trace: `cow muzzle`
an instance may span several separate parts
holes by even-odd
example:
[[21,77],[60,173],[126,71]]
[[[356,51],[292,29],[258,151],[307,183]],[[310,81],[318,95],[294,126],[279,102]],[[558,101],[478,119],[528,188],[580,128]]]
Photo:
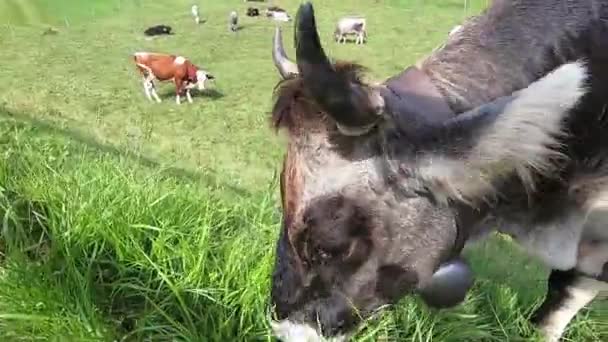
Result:
[[462,302],[465,298],[474,281],[473,273],[467,262],[463,259],[455,258],[441,265],[432,276],[428,284],[418,291],[425,303],[431,307],[438,308],[447,308],[455,306]]

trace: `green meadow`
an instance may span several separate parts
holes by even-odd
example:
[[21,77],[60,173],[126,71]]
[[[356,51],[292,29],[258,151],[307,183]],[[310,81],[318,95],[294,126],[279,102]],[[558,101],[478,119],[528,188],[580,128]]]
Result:
[[[293,57],[292,23],[275,23],[263,17],[251,18],[244,15],[248,6],[264,7],[268,4],[245,3],[241,0],[208,0],[199,2],[203,23],[197,26],[189,14],[193,0],[167,0],[0,0],[0,263],[0,341],[272,341],[268,323],[269,287],[280,220],[277,178],[286,139],[274,133],[269,124],[273,88],[279,79],[270,55],[274,25],[282,25],[287,53]],[[548,270],[526,256],[507,239],[495,237],[467,252],[478,278],[465,303],[451,310],[431,311],[416,297],[407,298],[378,318],[360,327],[356,341],[537,341],[538,335],[526,320],[543,299]],[[444,40],[451,27],[486,7],[486,0],[437,0],[353,0],[322,0],[314,2],[320,34],[330,56],[366,64],[371,78],[382,79],[419,60]],[[137,50],[181,54],[217,76],[209,91],[194,97],[194,104],[175,105],[172,83],[157,85],[163,104],[148,102],[131,57]],[[598,300],[571,323],[565,341],[608,341],[608,306]],[[362,46],[332,42],[334,20],[345,14],[363,14],[368,18],[369,42]],[[172,25],[176,35],[146,40],[142,31],[154,24]],[[235,33],[227,31],[229,11],[238,10],[242,29]],[[272,1],[295,15],[299,0]]]

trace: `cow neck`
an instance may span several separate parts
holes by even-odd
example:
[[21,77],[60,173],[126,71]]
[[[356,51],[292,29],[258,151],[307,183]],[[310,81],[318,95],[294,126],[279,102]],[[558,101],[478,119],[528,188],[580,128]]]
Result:
[[[400,73],[386,80],[383,84],[389,92],[385,98],[387,102],[387,110],[394,119],[400,122],[399,127],[404,130],[406,134],[423,134],[440,126],[448,120],[452,119],[457,115],[450,107],[445,97],[434,84],[430,77],[416,66],[410,66]],[[469,236],[469,229],[474,226],[480,214],[471,208],[457,205],[455,209],[457,213],[457,229],[454,246],[448,253],[447,259],[453,259],[460,255]]]
[[392,116],[407,133],[419,134],[426,129],[440,126],[444,122],[456,116],[450,107],[445,97],[434,84],[430,77],[416,66],[410,66],[400,73],[386,80],[383,84],[386,92],[385,99],[387,112]]

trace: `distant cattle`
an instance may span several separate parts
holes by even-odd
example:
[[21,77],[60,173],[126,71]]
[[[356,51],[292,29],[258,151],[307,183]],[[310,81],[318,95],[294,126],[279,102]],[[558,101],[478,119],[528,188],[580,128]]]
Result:
[[356,44],[363,44],[364,39],[367,35],[366,28],[366,20],[364,17],[356,16],[350,16],[339,19],[334,32],[335,41],[339,42],[346,42],[346,35],[355,35],[356,39],[355,40]]
[[197,86],[199,90],[205,90],[205,81],[216,79],[213,75],[201,69],[184,57],[180,56],[156,53],[144,52],[138,52],[133,55],[134,61],[143,78],[143,84],[145,93],[149,100],[153,101],[152,96],[159,104],[161,101],[157,94],[155,89],[154,80],[163,81],[173,80],[176,88],[176,104],[182,103],[180,97],[185,94],[189,103],[193,102],[191,97],[190,90]]
[[238,29],[238,15],[236,11],[231,11],[229,15],[229,30],[233,32],[236,32]]
[[258,16],[259,16],[259,9],[251,7],[250,6],[247,10],[247,14],[246,15],[251,17]]
[[192,15],[194,18],[196,24],[199,24],[200,22],[200,18],[199,7],[196,5],[192,5],[191,10]]
[[166,25],[156,25],[148,28],[143,32],[147,36],[170,35],[174,35],[172,27]]
[[286,22],[291,20],[291,18],[285,10],[279,7],[275,6],[271,6],[266,9],[265,14],[266,12],[266,17],[268,17],[277,21],[284,21]]

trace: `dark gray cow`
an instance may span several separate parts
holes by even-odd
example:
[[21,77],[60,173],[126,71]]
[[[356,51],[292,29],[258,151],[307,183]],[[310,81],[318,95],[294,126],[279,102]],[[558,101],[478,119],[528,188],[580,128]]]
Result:
[[430,306],[449,307],[463,300],[472,282],[471,271],[459,257],[465,242],[499,227],[552,269],[546,300],[533,318],[550,341],[557,341],[574,315],[606,288],[608,252],[608,95],[608,7],[605,1],[496,0],[481,16],[470,19],[441,47],[422,62],[379,84],[364,83],[360,66],[344,62],[331,63],[321,47],[311,3],[301,4],[296,21],[296,63],[288,60],[276,36],[273,56],[283,80],[277,88],[272,123],[289,134],[281,177],[283,226],[277,245],[277,258],[272,281],[272,301],[279,321],[272,323],[275,334],[287,341],[318,340],[321,335],[340,338],[352,333],[362,318],[368,317],[386,304],[394,303],[408,294],[419,293]]

